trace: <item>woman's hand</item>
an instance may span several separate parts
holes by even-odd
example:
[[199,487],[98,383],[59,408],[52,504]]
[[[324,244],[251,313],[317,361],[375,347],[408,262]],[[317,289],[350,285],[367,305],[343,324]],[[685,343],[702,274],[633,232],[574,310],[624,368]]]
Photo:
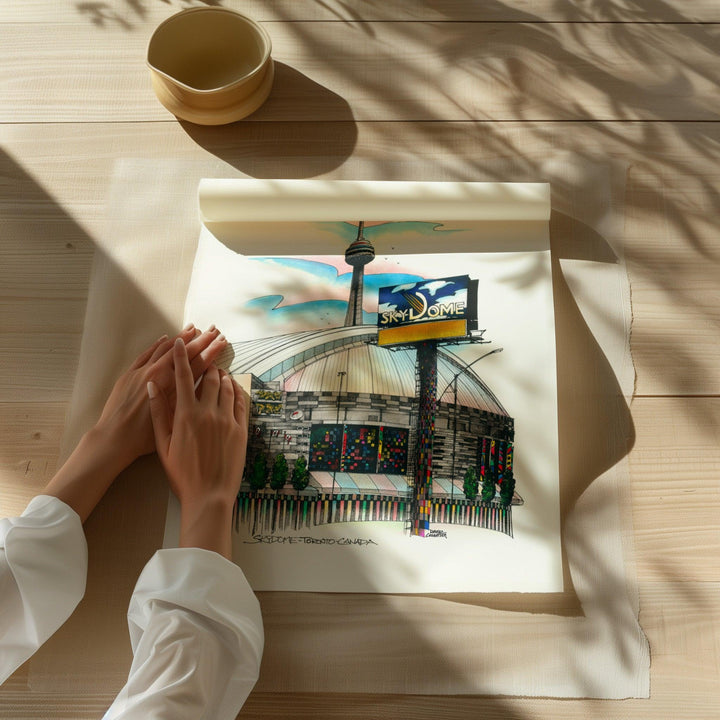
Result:
[[230,377],[213,366],[208,368],[196,393],[193,372],[185,345],[178,339],[173,348],[176,399],[174,412],[164,389],[152,380],[147,385],[156,449],[168,476],[171,488],[181,503],[180,547],[200,547],[218,552],[230,558],[230,533],[232,511],[242,478],[246,453],[248,420],[247,415],[248,406],[243,392]]
[[[117,439],[115,443],[115,451],[122,456],[122,466],[127,466],[140,456],[155,451],[155,446],[152,426],[147,399],[147,383],[152,381],[165,393],[172,404],[174,400],[175,383],[173,365],[173,346],[175,341],[163,336],[137,358],[128,370],[117,380],[105,405],[100,419],[97,424],[105,437]],[[227,344],[224,337],[213,327],[202,334],[192,326],[188,326],[176,339],[186,345],[192,373],[195,379],[199,378],[225,348]]]
[[[147,382],[151,380],[166,389],[171,401],[174,397],[173,341],[164,336],[139,356],[127,372],[122,375],[115,384],[98,423],[85,434],[73,452],[44,490],[45,494],[57,497],[75,510],[84,522],[117,476],[122,471],[139,456],[154,451],[154,439],[147,399]],[[175,340],[185,348],[192,359],[191,373],[198,378],[227,344],[215,328],[202,334],[190,325]]]

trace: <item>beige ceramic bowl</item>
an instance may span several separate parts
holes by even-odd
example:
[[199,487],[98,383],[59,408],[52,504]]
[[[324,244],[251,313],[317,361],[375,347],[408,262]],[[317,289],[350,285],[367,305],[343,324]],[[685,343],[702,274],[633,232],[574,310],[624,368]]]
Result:
[[172,16],[159,25],[150,39],[147,56],[154,91],[162,104],[178,118],[205,125],[219,125],[237,121],[257,110],[269,95],[273,80],[274,70],[271,55],[271,40],[265,29],[252,20],[231,10],[219,7],[205,8],[198,7],[182,11]]

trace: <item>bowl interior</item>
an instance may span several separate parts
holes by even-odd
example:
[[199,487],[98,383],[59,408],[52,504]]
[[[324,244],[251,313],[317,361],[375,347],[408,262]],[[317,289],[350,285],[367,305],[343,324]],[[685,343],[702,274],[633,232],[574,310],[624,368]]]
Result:
[[204,91],[222,88],[245,78],[259,69],[268,58],[270,51],[269,42],[264,32],[246,18],[233,12],[216,9],[201,9],[179,13],[160,25],[151,39],[148,49],[148,62],[150,66],[192,89]]

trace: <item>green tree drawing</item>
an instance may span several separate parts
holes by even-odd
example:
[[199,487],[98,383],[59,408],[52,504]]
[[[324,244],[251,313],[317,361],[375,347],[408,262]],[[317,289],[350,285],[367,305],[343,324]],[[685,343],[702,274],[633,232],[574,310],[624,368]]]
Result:
[[287,480],[289,470],[287,461],[283,453],[278,453],[274,460],[270,480],[270,487],[277,492],[283,488]]
[[310,474],[307,468],[307,461],[304,456],[299,456],[295,461],[292,472],[291,481],[293,487],[298,493],[303,490],[308,486],[310,478]]
[[481,498],[482,502],[489,502],[493,500],[495,496],[495,484],[489,472],[483,479],[482,483]]
[[464,475],[463,482],[463,493],[468,500],[475,500],[478,494],[479,484],[475,467],[471,465],[467,469]]
[[511,503],[513,498],[516,482],[512,470],[508,470],[504,475],[500,490],[500,497],[501,503],[505,506],[509,506]]
[[249,482],[251,489],[256,491],[264,488],[267,483],[267,460],[264,452],[258,452],[255,456],[252,465],[249,478]]

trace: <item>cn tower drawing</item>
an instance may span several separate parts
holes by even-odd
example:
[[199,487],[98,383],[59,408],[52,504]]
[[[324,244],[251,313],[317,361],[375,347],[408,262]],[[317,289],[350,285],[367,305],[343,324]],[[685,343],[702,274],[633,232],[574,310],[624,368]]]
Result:
[[348,246],[345,253],[345,260],[353,269],[348,305],[344,323],[344,327],[358,326],[363,324],[363,301],[364,267],[374,259],[375,253],[372,243],[363,237],[364,221],[359,221],[358,232],[355,241]]

